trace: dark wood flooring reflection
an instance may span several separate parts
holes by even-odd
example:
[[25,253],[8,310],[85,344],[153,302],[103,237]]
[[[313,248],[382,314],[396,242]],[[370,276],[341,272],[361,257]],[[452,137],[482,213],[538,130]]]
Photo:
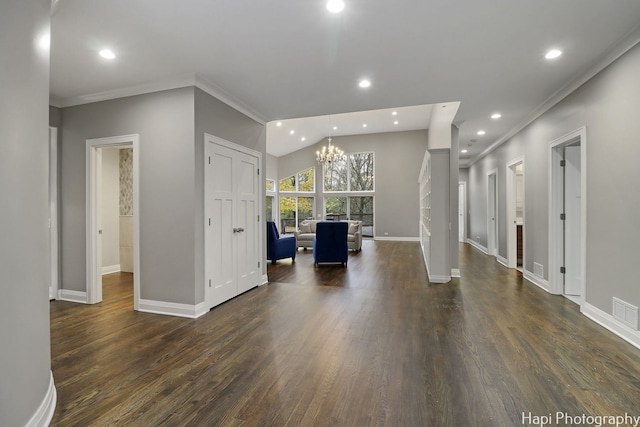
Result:
[[51,303],[52,367],[58,394],[58,403],[52,426],[515,426],[521,426],[523,412],[541,415],[562,411],[570,415],[640,415],[640,351],[581,315],[576,305],[561,297],[548,294],[469,246],[460,245],[462,278],[447,284],[428,284],[418,243],[405,242],[367,242],[360,253],[350,255],[347,268],[328,266],[313,267],[312,253],[300,251],[294,264],[285,259],[268,268],[270,284],[245,293],[195,320],[133,312],[132,275],[120,274],[105,276],[103,304],[89,306],[57,301]]

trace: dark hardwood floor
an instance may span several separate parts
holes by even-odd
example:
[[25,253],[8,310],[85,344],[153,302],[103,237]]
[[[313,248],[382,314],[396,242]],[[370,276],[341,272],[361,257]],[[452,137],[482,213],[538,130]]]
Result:
[[93,306],[57,301],[51,303],[52,368],[59,398],[52,426],[66,426],[522,426],[522,413],[543,416],[559,411],[571,415],[640,415],[640,351],[580,314],[577,306],[562,297],[550,295],[466,244],[460,247],[462,277],[447,284],[429,284],[418,243],[366,240],[362,252],[350,254],[348,268],[322,265],[314,269],[311,252],[300,250],[294,264],[284,259],[268,269],[270,284],[245,293],[196,320],[133,312],[132,276],[118,273],[105,277],[103,303]]

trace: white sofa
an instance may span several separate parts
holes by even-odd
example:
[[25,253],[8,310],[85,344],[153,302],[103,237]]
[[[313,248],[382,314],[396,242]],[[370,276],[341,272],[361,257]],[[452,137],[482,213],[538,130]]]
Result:
[[[312,248],[316,230],[316,224],[321,220],[302,220],[299,225],[299,229],[294,232],[297,240],[297,248]],[[349,224],[347,239],[349,250],[360,251],[362,246],[362,221],[350,220],[345,220],[341,222],[345,222]]]

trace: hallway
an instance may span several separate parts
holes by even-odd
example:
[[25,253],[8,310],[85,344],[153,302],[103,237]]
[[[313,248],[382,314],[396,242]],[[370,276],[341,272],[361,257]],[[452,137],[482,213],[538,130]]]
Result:
[[640,351],[580,314],[577,306],[563,297],[552,296],[524,280],[519,272],[507,269],[467,245],[460,245],[461,277],[448,284],[428,284],[418,243],[366,240],[361,253],[351,253],[347,268],[323,266],[314,269],[311,251],[299,251],[295,264],[285,259],[268,268],[270,284],[254,289],[216,308],[199,319],[186,319],[134,312],[130,274],[105,276],[104,302],[93,307],[55,300],[51,305],[52,366],[58,393],[58,406],[51,425],[202,426],[258,425],[323,426],[500,426],[523,425],[522,414],[547,415],[559,411],[572,415],[640,415]]

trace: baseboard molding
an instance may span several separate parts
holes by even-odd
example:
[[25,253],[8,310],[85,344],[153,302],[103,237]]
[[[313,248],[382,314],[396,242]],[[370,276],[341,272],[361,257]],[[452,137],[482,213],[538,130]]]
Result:
[[488,249],[480,244],[471,239],[467,239],[467,243],[471,245],[473,247],[479,250],[485,254],[486,255],[488,255]]
[[57,401],[57,394],[52,373],[50,370],[50,379],[47,391],[41,403],[36,411],[26,425],[26,427],[44,427],[49,426],[54,414]]
[[498,255],[496,258],[497,262],[504,266],[508,268],[508,261],[507,259],[503,257]]
[[640,332],[632,329],[624,324],[617,320],[611,315],[588,303],[584,303],[581,310],[584,315],[626,341],[640,350]]
[[138,311],[142,312],[188,318],[197,318],[203,315],[208,311],[204,302],[194,305],[150,300],[140,299],[138,309]]
[[461,274],[460,269],[452,269],[451,272],[451,277],[454,278],[460,278],[461,276]]
[[58,293],[58,299],[60,300],[87,304],[88,300],[87,293],[82,291],[77,291],[64,289],[60,289]]
[[377,241],[392,241],[411,242],[418,242],[420,241],[419,237],[393,237],[386,236],[382,237],[376,237],[372,240]]
[[101,270],[102,275],[110,274],[114,273],[119,272],[121,271],[121,267],[120,264],[116,264],[118,265],[107,266],[103,266]]
[[262,281],[260,285],[258,286],[261,286],[267,284],[268,284],[268,276],[267,274],[263,274],[262,277]]
[[524,270],[523,275],[524,278],[530,282],[551,294],[553,294],[553,292],[551,292],[550,286],[548,281],[535,275],[531,272],[527,270]]

